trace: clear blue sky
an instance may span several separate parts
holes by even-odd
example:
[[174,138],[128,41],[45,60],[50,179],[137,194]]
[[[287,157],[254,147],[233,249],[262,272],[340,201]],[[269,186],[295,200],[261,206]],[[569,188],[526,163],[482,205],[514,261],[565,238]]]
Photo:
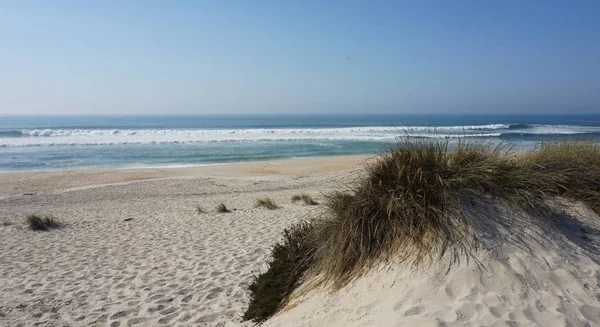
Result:
[[600,1],[414,1],[410,2],[346,1],[100,1],[21,1],[0,1],[0,114],[154,114],[275,113],[387,113],[461,112],[478,113],[600,112]]

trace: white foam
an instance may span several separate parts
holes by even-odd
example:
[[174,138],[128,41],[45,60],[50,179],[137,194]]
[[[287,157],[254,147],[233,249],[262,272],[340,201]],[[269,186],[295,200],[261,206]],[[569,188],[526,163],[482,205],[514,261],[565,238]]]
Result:
[[212,166],[229,165],[237,163],[235,162],[219,162],[217,163],[205,163],[183,164],[159,164],[161,163],[153,164],[142,164],[144,163],[129,164],[125,166],[116,169],[126,170],[133,169],[146,169],[150,168],[154,169],[175,168],[190,168],[199,167]]
[[531,127],[527,129],[519,131],[523,133],[534,134],[550,134],[569,135],[587,133],[600,133],[600,127],[586,126],[560,125],[531,125]]
[[21,130],[22,137],[8,137],[0,138],[0,147],[52,146],[73,145],[91,145],[191,143],[262,141],[345,141],[394,141],[403,136],[444,138],[445,137],[497,137],[503,134],[563,134],[600,133],[600,127],[591,127],[564,125],[532,125],[518,129],[510,129],[508,124],[490,124],[488,125],[449,126],[440,127],[418,126],[403,126],[399,127],[381,126],[334,128],[293,128],[271,129],[260,128],[254,129],[101,129],[47,129]]
[[135,130],[77,129],[29,130],[20,131],[24,137],[6,138],[0,139],[0,147],[45,146],[68,145],[94,145],[184,143],[246,141],[320,140],[333,141],[337,140],[394,141],[400,136],[409,134],[415,137],[449,137],[472,136],[498,136],[498,133],[489,133],[492,131],[508,127],[508,125],[494,124],[490,125],[435,127],[357,127],[335,128],[299,128],[277,129],[157,129]]
[[22,132],[24,135],[37,136],[51,136],[53,132],[51,129],[47,129],[41,130],[36,129],[34,130]]

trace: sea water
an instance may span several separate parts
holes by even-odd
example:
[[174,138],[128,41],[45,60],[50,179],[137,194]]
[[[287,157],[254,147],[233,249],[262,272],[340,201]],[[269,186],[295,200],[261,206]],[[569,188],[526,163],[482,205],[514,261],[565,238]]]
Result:
[[90,168],[179,167],[223,163],[290,158],[360,154],[374,154],[388,149],[406,135],[417,138],[449,138],[453,140],[464,138],[488,140],[491,144],[504,143],[517,149],[530,149],[543,142],[574,140],[591,140],[600,143],[600,114],[575,115],[316,115],[192,116],[0,116],[0,171],[43,170]]

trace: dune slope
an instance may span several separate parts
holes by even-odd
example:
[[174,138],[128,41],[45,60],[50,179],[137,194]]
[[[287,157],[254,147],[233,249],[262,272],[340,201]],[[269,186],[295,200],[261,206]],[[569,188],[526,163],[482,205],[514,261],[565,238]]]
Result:
[[551,217],[533,217],[518,209],[488,200],[477,204],[478,216],[486,216],[485,220],[473,221],[474,232],[482,241],[482,247],[468,260],[463,256],[458,260],[450,255],[412,270],[401,264],[394,264],[375,269],[336,292],[325,289],[312,289],[309,282],[296,291],[289,304],[267,322],[265,326],[534,326],[600,326],[600,217],[583,205],[560,201],[562,214]]

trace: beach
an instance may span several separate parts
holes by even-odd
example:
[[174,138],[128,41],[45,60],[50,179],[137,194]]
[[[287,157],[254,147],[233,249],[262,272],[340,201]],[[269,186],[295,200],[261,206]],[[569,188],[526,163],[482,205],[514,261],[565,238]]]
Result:
[[555,1],[387,2],[199,1],[6,1],[0,4],[0,247],[0,327],[152,327],[157,326],[228,327],[600,327],[600,56],[600,2],[567,3]]
[[[6,173],[0,175],[0,326],[148,326],[161,325],[194,326],[240,326],[243,312],[248,301],[247,288],[254,275],[265,269],[270,247],[279,240],[284,229],[294,223],[318,215],[322,206],[309,206],[289,201],[294,194],[308,193],[318,201],[323,199],[322,192],[330,191],[352,179],[354,172],[364,164],[366,157],[355,156],[272,161],[173,169],[128,169]],[[45,232],[36,232],[25,228],[25,217],[31,214],[49,214],[63,224],[61,228]],[[254,207],[257,198],[269,196],[281,208],[274,210]],[[223,202],[231,213],[215,213],[215,207]],[[201,206],[206,213],[198,213],[195,206]]]
[[[344,188],[362,174],[371,156],[346,156],[257,162],[168,169],[119,169],[0,173],[0,326],[253,326],[241,318],[250,301],[248,288],[255,276],[267,269],[271,247],[282,239],[283,231],[298,222],[323,216],[325,194]],[[483,241],[483,246],[470,257],[459,260],[450,253],[415,271],[405,264],[381,265],[339,290],[312,288],[309,279],[291,296],[288,304],[266,322],[265,326],[593,326],[600,325],[600,225],[598,216],[583,204],[567,203],[561,209],[565,217],[542,219],[492,201],[475,205],[486,220],[474,229]],[[63,226],[47,231],[31,231],[24,221],[29,214],[53,215]],[[312,196],[320,205],[308,205],[291,201],[292,196],[303,193]],[[255,206],[257,200],[268,196],[278,207],[275,211]],[[223,202],[229,213],[218,213],[215,208]],[[492,230],[486,221],[501,222]]]

